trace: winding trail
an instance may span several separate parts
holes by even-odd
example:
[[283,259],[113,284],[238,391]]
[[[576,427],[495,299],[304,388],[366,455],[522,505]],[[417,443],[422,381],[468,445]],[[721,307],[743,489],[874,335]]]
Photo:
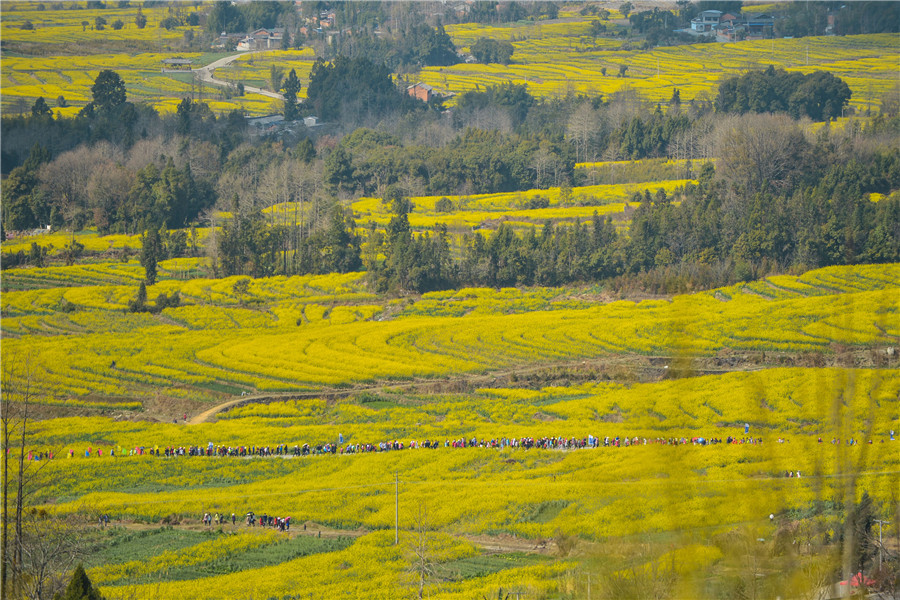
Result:
[[[232,84],[224,80],[216,79],[213,75],[215,69],[227,66],[242,56],[249,53],[238,53],[217,60],[205,66],[194,69],[191,71],[197,73],[202,82],[222,86],[228,86]],[[283,95],[275,92],[256,87],[244,85],[244,89],[245,93],[254,93],[276,99],[283,99]],[[274,50],[262,50],[251,53],[270,52]]]
[[364,392],[381,392],[387,390],[409,393],[434,393],[440,391],[457,391],[508,385],[511,379],[525,379],[532,375],[553,372],[560,369],[568,370],[565,376],[570,377],[579,371],[603,370],[611,373],[616,369],[624,368],[643,373],[648,380],[656,380],[665,375],[669,364],[679,359],[689,361],[693,374],[716,374],[761,369],[764,365],[745,357],[734,362],[709,356],[698,357],[644,356],[627,355],[623,356],[609,356],[591,359],[566,360],[548,364],[515,366],[507,369],[485,373],[469,373],[446,378],[413,380],[402,382],[379,382],[340,388],[324,388],[316,390],[295,392],[257,392],[234,398],[209,408],[188,419],[187,424],[196,425],[210,421],[220,412],[246,404],[308,399],[336,400]]

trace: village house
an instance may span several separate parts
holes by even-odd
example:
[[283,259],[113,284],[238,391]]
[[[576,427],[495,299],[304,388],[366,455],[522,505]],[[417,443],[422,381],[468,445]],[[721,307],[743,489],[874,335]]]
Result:
[[774,24],[775,18],[769,15],[764,14],[746,18],[747,35],[748,39],[753,39],[772,38],[774,35]]
[[273,49],[281,48],[284,38],[285,32],[284,28],[261,28],[247,35],[238,42],[237,47],[237,51],[247,51]]
[[426,84],[419,82],[415,84],[407,87],[407,94],[417,99],[428,103],[434,96],[433,88]]
[[723,12],[718,10],[704,10],[691,20],[691,30],[699,32],[708,32],[712,30],[718,25],[723,14]]
[[746,39],[767,39],[774,37],[774,18],[768,15],[763,14],[744,18],[730,14],[722,15],[718,26],[715,29],[718,36],[731,41]]

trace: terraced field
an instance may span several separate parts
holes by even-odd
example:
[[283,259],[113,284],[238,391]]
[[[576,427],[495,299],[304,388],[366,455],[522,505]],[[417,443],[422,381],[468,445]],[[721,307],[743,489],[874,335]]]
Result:
[[[507,83],[525,83],[536,97],[553,97],[575,94],[609,95],[630,87],[652,102],[667,102],[677,87],[683,101],[714,98],[720,78],[771,65],[805,73],[822,69],[844,79],[854,93],[850,104],[858,109],[873,108],[896,83],[895,73],[900,50],[896,37],[889,34],[752,41],[662,47],[647,51],[632,49],[621,39],[590,36],[592,18],[565,13],[555,22],[521,22],[499,26],[471,24],[451,25],[446,28],[457,47],[464,51],[480,37],[511,40],[515,48],[512,65],[457,64],[451,67],[425,67],[417,77],[441,91],[459,93],[476,88]],[[144,10],[149,25],[141,30],[134,25],[135,8],[96,10],[37,10],[36,3],[17,2],[4,4],[0,29],[5,40],[40,45],[44,54],[41,58],[4,55],[2,78],[4,111],[17,112],[27,109],[39,95],[51,103],[60,96],[66,97],[68,107],[53,107],[54,113],[71,116],[90,100],[90,87],[100,68],[112,64],[124,79],[131,100],[147,102],[163,113],[173,112],[180,98],[192,92],[190,74],[161,74],[162,58],[176,56],[194,59],[196,67],[208,64],[222,55],[183,52],[181,40],[190,27],[159,28],[158,22],[169,15],[167,7]],[[310,49],[275,53],[271,56],[250,54],[229,67],[216,70],[216,78],[267,88],[268,70],[273,64],[296,69],[303,85],[300,96],[304,95],[314,57]],[[257,95],[225,97],[216,86],[204,86],[202,95],[216,113],[241,108],[251,115],[278,112],[275,100]],[[142,54],[97,54],[73,58],[53,51],[66,45],[97,42],[139,45]],[[91,27],[97,15],[111,23],[119,18],[126,24],[118,32],[110,27],[98,32]],[[628,68],[625,78],[618,76],[620,65]],[[34,30],[21,29],[26,20],[32,23]],[[192,6],[183,11],[200,10]]]
[[[460,196],[456,195],[413,197],[414,210],[409,215],[410,226],[419,231],[431,231],[444,224],[449,231],[466,232],[475,228],[494,229],[501,221],[520,229],[543,225],[548,220],[554,223],[571,224],[576,221],[584,222],[592,218],[594,213],[603,216],[609,215],[624,218],[626,206],[636,193],[642,193],[647,190],[653,193],[661,189],[671,196],[677,189],[696,181],[688,178],[630,184],[578,186],[565,191],[565,196],[560,188],[539,189],[517,192]],[[378,198],[361,198],[351,206],[359,225],[373,222],[383,228],[391,219],[389,208]],[[449,213],[437,211],[436,203],[443,198],[449,199],[455,209]],[[547,200],[547,208],[529,208],[529,204],[539,199]],[[284,213],[290,215],[290,210],[285,208]]]
[[[510,66],[471,64],[425,68],[420,75],[422,81],[439,89],[458,93],[480,87],[509,83],[527,84],[530,92],[537,97],[560,97],[570,93],[607,96],[627,88],[635,90],[652,102],[668,102],[676,88],[680,91],[682,101],[714,99],[720,79],[752,69],[773,66],[806,73],[821,69],[842,78],[852,90],[851,106],[861,109],[876,107],[884,93],[895,85],[900,46],[892,34],[751,41],[661,47],[648,51],[621,49],[622,42],[586,36],[590,21],[584,19],[552,25],[516,24],[502,29],[516,48]],[[500,36],[496,28],[478,29],[468,25],[447,26],[447,32],[458,46],[465,46],[479,37]],[[617,76],[621,65],[627,66],[626,77]]]
[[[142,559],[99,560],[89,574],[110,598],[192,595],[204,599],[247,594],[263,597],[287,597],[300,586],[315,596],[349,588],[359,597],[386,598],[405,594],[423,510],[427,511],[429,555],[437,573],[426,580],[431,597],[465,597],[513,587],[534,597],[553,597],[571,584],[572,569],[593,575],[595,586],[667,557],[680,564],[673,584],[686,596],[700,596],[740,567],[727,548],[742,536],[767,538],[775,533],[767,515],[807,510],[826,501],[854,501],[864,489],[872,498],[889,499],[900,478],[900,456],[885,432],[896,421],[900,379],[894,370],[785,368],[631,385],[600,383],[527,389],[484,389],[472,394],[410,394],[385,389],[343,401],[306,400],[248,405],[223,414],[217,423],[194,425],[115,421],[105,418],[57,419],[38,423],[39,450],[72,457],[48,462],[43,496],[64,499],[45,506],[56,513],[108,513],[116,523],[172,521],[176,527],[144,532]],[[223,450],[270,448],[275,457],[151,456],[151,451],[206,446],[209,439]],[[763,573],[774,589],[807,589],[815,581],[803,560],[792,569]],[[249,512],[292,517],[288,533],[246,527],[241,517]],[[512,441],[548,438],[597,442],[597,446],[542,449],[517,447]],[[200,527],[199,516],[205,514],[238,515],[236,525]],[[334,443],[341,450],[294,457],[289,448],[306,443],[315,448]],[[386,441],[404,444],[401,450],[354,453],[354,448]],[[696,439],[736,437],[741,443],[702,445]],[[195,543],[173,548],[161,541],[177,534]],[[824,515],[818,520],[824,531],[840,527],[835,518]],[[566,558],[567,539],[579,544],[579,555]],[[662,550],[637,549],[652,538]],[[400,526],[399,545],[394,546],[394,518]],[[130,531],[113,528],[108,540]],[[854,438],[862,445],[832,442]],[[742,434],[745,421],[754,439]],[[421,447],[429,439],[438,447]]]
[[[363,274],[294,277],[205,279],[196,276],[200,258],[163,262],[163,276],[148,296],[179,291],[183,304],[154,315],[124,312],[142,274],[135,261],[6,271],[1,299],[3,357],[30,357],[36,394],[31,400],[43,410],[97,415],[49,419],[32,423],[29,468],[40,466],[40,505],[54,515],[111,516],[112,528],[93,531],[89,575],[109,598],[198,597],[290,597],[300,588],[306,594],[395,599],[416,588],[416,548],[427,546],[430,574],[422,583],[430,598],[469,598],[514,589],[526,597],[551,598],[637,582],[661,564],[677,564],[666,578],[681,597],[705,596],[727,587],[747,556],[734,550],[735,540],[765,540],[760,556],[776,556],[770,545],[797,514],[812,514],[817,538],[841,530],[841,513],[820,508],[858,501],[864,492],[887,507],[900,481],[900,457],[888,435],[900,419],[900,373],[885,350],[900,338],[899,265],[834,267],[666,299],[616,302],[597,288],[464,289],[389,300],[366,291]],[[759,582],[774,593],[795,593],[817,585],[812,554],[792,562],[773,560]],[[247,527],[244,514],[291,516],[290,531]],[[233,399],[237,406],[190,425],[181,417]],[[204,513],[237,516],[213,527],[199,523]]]
[[[154,389],[179,398],[212,399],[216,390],[281,392],[308,391],[422,378],[439,380],[462,374],[523,368],[548,362],[569,362],[617,353],[653,356],[713,356],[722,352],[829,352],[835,344],[863,348],[889,345],[900,333],[897,309],[898,265],[823,269],[805,274],[660,301],[598,303],[569,296],[568,292],[495,291],[479,289],[427,294],[416,302],[384,301],[364,290],[362,275],[276,278],[250,281],[246,295],[236,292],[238,278],[215,280],[169,278],[148,289],[149,298],[178,290],[183,306],[163,310],[158,316],[122,312],[135,292],[138,274],[113,263],[108,266],[108,279],[128,277],[129,285],[86,285],[5,292],[2,297],[4,344],[8,353],[34,356],[49,401],[126,397],[133,403]],[[103,267],[97,264],[79,277],[102,278]]]

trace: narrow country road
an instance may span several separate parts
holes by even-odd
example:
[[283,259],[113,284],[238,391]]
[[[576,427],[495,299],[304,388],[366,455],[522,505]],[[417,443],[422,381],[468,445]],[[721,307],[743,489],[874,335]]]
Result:
[[[230,82],[214,78],[213,73],[218,68],[227,66],[239,58],[248,53],[237,53],[217,60],[205,66],[191,70],[197,73],[202,82],[222,86],[230,86]],[[245,93],[254,93],[277,99],[284,99],[282,94],[259,88],[245,85],[244,88]],[[263,50],[255,53],[268,51]]]

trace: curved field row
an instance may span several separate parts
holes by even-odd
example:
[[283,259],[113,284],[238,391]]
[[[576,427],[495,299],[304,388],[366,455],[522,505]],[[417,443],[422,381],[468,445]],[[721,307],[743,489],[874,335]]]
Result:
[[[808,273],[797,280],[814,283],[823,280],[834,286],[844,285],[847,291],[813,296],[785,292],[783,300],[734,290],[724,303],[712,292],[675,297],[672,301],[620,302],[572,305],[523,304],[518,314],[505,314],[502,304],[493,303],[494,313],[473,311],[463,316],[417,316],[415,310],[386,321],[370,320],[378,309],[344,311],[335,322],[325,316],[329,308],[309,303],[307,321],[284,322],[266,309],[228,308],[212,305],[189,305],[164,311],[159,317],[121,315],[105,325],[102,309],[79,318],[45,315],[37,324],[26,319],[3,325],[21,338],[5,340],[5,352],[33,355],[43,378],[56,395],[110,394],[141,395],[140,376],[157,377],[145,364],[167,369],[165,377],[173,387],[197,384],[196,373],[206,382],[223,381],[271,391],[354,385],[380,381],[434,378],[564,360],[587,359],[608,354],[610,349],[650,356],[683,355],[711,356],[721,351],[830,352],[834,344],[869,347],[893,345],[900,328],[897,298],[898,264],[825,269]],[[22,317],[38,292],[9,293],[2,296],[6,314],[16,305]],[[66,335],[33,335],[43,321]],[[118,374],[110,365],[128,369],[131,376],[117,388]],[[287,278],[283,283],[294,289],[304,278]],[[105,288],[76,288],[107,297]],[[183,282],[171,281],[164,287],[173,292]],[[357,286],[359,273],[342,279]],[[118,332],[130,328],[136,335],[123,336]],[[200,285],[204,280],[193,280],[182,285]],[[96,333],[76,333],[86,328]],[[440,300],[425,298],[433,305]]]
[[[561,188],[539,189],[517,192],[459,196],[424,196],[411,198],[414,207],[409,216],[410,225],[415,229],[430,231],[441,225],[445,225],[451,230],[468,230],[474,227],[493,227],[500,219],[521,228],[543,224],[547,220],[564,224],[591,219],[595,212],[601,216],[623,213],[627,204],[635,194],[650,190],[652,194],[661,189],[670,195],[677,189],[695,181],[688,178],[630,184],[608,184],[573,187],[565,192],[569,195],[564,197]],[[392,215],[380,198],[362,198],[351,205],[358,223],[374,222],[385,227]],[[453,212],[439,212],[435,204],[442,199],[448,199],[453,205]],[[548,206],[544,208],[529,208],[529,203],[539,199],[546,200]]]

